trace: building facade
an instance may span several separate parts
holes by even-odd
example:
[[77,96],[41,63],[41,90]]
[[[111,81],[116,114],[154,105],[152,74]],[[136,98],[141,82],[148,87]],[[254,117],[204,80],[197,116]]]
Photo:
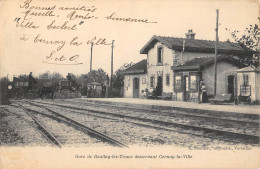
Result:
[[[143,97],[143,91],[150,93],[156,89],[158,95],[161,96],[168,94],[172,95],[172,100],[187,100],[188,96],[187,93],[191,93],[195,96],[198,89],[197,83],[204,80],[211,96],[212,92],[212,88],[214,68],[213,69],[212,61],[214,61],[215,49],[215,41],[199,40],[195,39],[195,33],[190,29],[185,38],[180,38],[157,36],[153,36],[141,50],[140,53],[147,55],[146,65],[143,65],[146,73],[138,73],[132,74],[126,73],[130,70],[125,70],[125,97],[137,97],[135,96]],[[228,76],[233,76],[233,93],[235,93],[236,87],[236,74],[232,71],[241,67],[241,65],[233,60],[232,57],[241,53],[240,45],[229,42],[218,42],[218,53],[221,55],[218,64],[218,83],[227,82]],[[133,94],[134,86],[130,87],[131,84],[134,84],[134,78],[139,78],[139,89],[134,89],[140,93],[136,95]],[[218,93],[227,93],[228,91],[221,86],[225,86],[228,84],[223,84],[218,87]],[[203,61],[207,62],[207,64],[199,64]],[[133,71],[135,65],[129,68]],[[196,81],[196,86],[193,82]],[[231,77],[229,81],[232,82]],[[140,65],[140,62],[136,64]],[[192,68],[188,66],[193,66]]]
[[135,98],[140,98],[145,97],[145,92],[147,80],[147,60],[143,60],[125,70],[124,71],[124,97]]
[[[214,97],[214,80],[215,70],[214,63],[215,57],[205,57],[203,58],[195,58],[180,65],[172,67],[174,74],[174,91],[176,96],[176,100],[181,100],[186,101],[193,100],[197,100],[200,89],[202,83],[205,85],[208,97]],[[233,71],[243,66],[244,65],[227,55],[221,55],[217,57],[217,78],[216,93],[217,95],[226,94],[231,94],[234,99],[237,95],[237,78],[236,73]]]

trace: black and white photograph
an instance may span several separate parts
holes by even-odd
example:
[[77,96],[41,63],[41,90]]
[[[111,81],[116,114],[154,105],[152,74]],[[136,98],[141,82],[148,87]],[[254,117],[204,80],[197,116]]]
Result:
[[259,0],[171,0],[122,0],[0,0],[0,169],[19,168],[150,168],[260,168],[260,163],[260,47],[259,43],[260,31]]

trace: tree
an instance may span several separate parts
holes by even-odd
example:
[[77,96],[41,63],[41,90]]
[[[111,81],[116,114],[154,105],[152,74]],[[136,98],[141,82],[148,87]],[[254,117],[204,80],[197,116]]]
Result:
[[120,92],[124,85],[124,75],[122,73],[124,70],[132,66],[133,65],[132,61],[131,63],[126,63],[123,65],[114,73],[113,78],[113,87],[115,92],[115,96],[121,97],[121,96]]
[[53,84],[55,84],[59,82],[65,78],[61,75],[61,74],[57,72],[52,72],[54,73],[50,74],[50,79]]
[[39,75],[36,79],[38,83],[38,87],[41,88],[44,86],[48,86],[58,83],[56,82],[61,82],[59,81],[64,80],[64,78],[60,73],[56,72],[50,73],[50,71],[47,71]]
[[[244,33],[240,38],[239,35],[239,31],[236,30],[232,31],[226,28],[226,30],[228,30],[235,41],[240,45],[243,50],[243,52],[241,56],[239,56],[240,61],[247,65],[249,65],[257,68],[258,66],[259,68],[259,40],[260,30],[257,24],[253,25],[251,25],[247,28],[245,29]],[[260,21],[260,19],[258,16],[258,20]]]
[[77,78],[75,78],[78,85],[82,85],[84,82],[84,81],[86,74],[82,74],[77,76],[75,77]]
[[108,79],[108,75],[104,70],[100,68],[100,69],[97,70],[93,70],[84,76],[84,80],[85,78],[84,82],[86,83],[95,82],[93,81],[100,83],[105,83]]

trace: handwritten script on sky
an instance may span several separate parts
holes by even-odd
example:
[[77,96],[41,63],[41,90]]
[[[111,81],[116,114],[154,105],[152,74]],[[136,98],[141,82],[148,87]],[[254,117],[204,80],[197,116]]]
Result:
[[[149,24],[154,24],[158,23],[147,18],[134,18],[126,16],[121,16],[116,12],[112,8],[110,14],[103,16],[98,14],[99,8],[88,1],[79,5],[75,6],[71,6],[68,4],[59,5],[55,4],[55,0],[51,3],[46,4],[42,3],[39,6],[39,2],[35,5],[33,0],[27,0],[18,4],[21,11],[20,15],[14,19],[15,27],[18,29],[25,29],[24,33],[19,37],[20,41],[25,42],[29,41],[37,45],[48,45],[50,50],[48,55],[42,56],[42,62],[47,64],[70,65],[76,65],[83,64],[80,60],[80,55],[77,51],[77,48],[73,53],[68,55],[63,49],[70,46],[76,47],[89,45],[92,44],[97,46],[100,45],[111,45],[112,40],[102,37],[93,36],[86,40],[81,38],[77,33],[78,30],[86,28],[90,20],[108,20],[112,22],[138,23]],[[41,31],[40,30],[45,29],[47,31],[54,31],[75,32],[75,36],[70,37],[66,38],[66,36],[60,38],[49,36]],[[36,36],[31,36],[30,33],[33,29],[35,31],[39,30]],[[43,22],[38,18],[44,18],[48,21]]]
[[[38,75],[47,71],[54,72],[59,72],[65,76],[67,73],[82,74],[88,73],[90,69],[90,57],[92,52],[92,67],[94,71],[100,68],[109,73],[111,69],[111,56],[113,48],[114,64],[113,67],[115,71],[125,64],[131,62],[136,63],[147,57],[145,54],[140,54],[140,50],[145,46],[154,35],[176,37],[185,37],[187,30],[192,29],[196,34],[196,39],[215,40],[216,14],[216,9],[219,9],[219,41],[225,41],[228,39],[232,40],[230,34],[225,28],[242,32],[250,25],[258,22],[259,11],[258,4],[247,1],[225,1],[217,0],[213,1],[195,0],[187,0],[183,1],[175,0],[125,0],[123,1],[117,0],[13,0],[0,0],[0,32],[1,36],[0,45],[0,76],[27,74],[32,71],[34,75]],[[111,42],[114,41],[113,47]]]

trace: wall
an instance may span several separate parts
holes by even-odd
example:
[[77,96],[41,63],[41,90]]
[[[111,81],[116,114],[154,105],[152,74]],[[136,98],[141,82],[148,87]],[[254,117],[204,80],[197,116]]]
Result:
[[[163,92],[173,92],[174,95],[174,74],[172,70],[171,71],[171,66],[176,66],[180,64],[181,62],[181,52],[170,49],[158,41],[154,46],[154,47],[149,50],[147,57],[147,69],[148,67],[147,74],[147,78],[148,80],[147,87],[150,93],[153,89],[155,89],[150,87],[150,77],[153,76],[155,77],[155,86],[153,87],[156,87],[158,74],[157,73],[158,71],[162,71],[163,81]],[[203,57],[209,57],[214,56],[214,53],[199,53],[183,52],[182,56],[183,58],[183,62],[185,62],[194,58]],[[161,65],[157,65],[157,49],[159,46],[163,48],[163,53],[162,60],[163,64]],[[170,76],[170,83],[167,87],[166,85],[166,75],[169,74]],[[176,98],[180,98],[179,96]]]
[[[163,92],[173,92],[173,72],[171,69],[171,67],[173,64],[174,51],[173,51],[164,45],[159,42],[157,42],[154,46],[154,48],[151,48],[148,53],[147,60],[148,66],[147,64],[148,71],[147,69],[148,79],[147,87],[150,93],[151,92],[152,92],[154,88],[151,88],[150,85],[150,77],[153,76],[155,77],[155,83],[154,87],[156,87],[158,74],[156,73],[159,71],[163,72],[162,73],[163,85]],[[163,49],[162,61],[162,65],[157,65],[157,49],[160,45]],[[170,84],[166,86],[166,75],[169,74],[170,78]]]
[[[124,97],[131,98],[133,98],[133,79],[137,77],[138,79],[139,77],[139,83],[140,87],[138,88],[140,89],[139,94],[140,96],[145,93],[142,93],[142,89],[144,91],[146,87],[147,79],[147,75],[145,74],[141,74],[137,75],[125,75],[124,78]],[[143,80],[144,78],[146,83],[143,83]]]
[[[235,75],[234,69],[235,70],[239,69],[238,68],[238,67],[233,65],[233,64],[225,62],[221,62],[221,61],[217,63],[217,95],[221,95],[222,94],[227,93],[227,83],[226,76],[229,75]],[[215,70],[214,68],[214,64],[212,64],[203,71],[202,76],[202,81],[205,83],[208,94],[209,95],[213,95],[214,93],[214,74]]]
[[259,101],[260,101],[260,73],[258,72],[259,73],[255,73],[256,84],[255,88],[257,89],[255,89],[256,93],[256,100]]

